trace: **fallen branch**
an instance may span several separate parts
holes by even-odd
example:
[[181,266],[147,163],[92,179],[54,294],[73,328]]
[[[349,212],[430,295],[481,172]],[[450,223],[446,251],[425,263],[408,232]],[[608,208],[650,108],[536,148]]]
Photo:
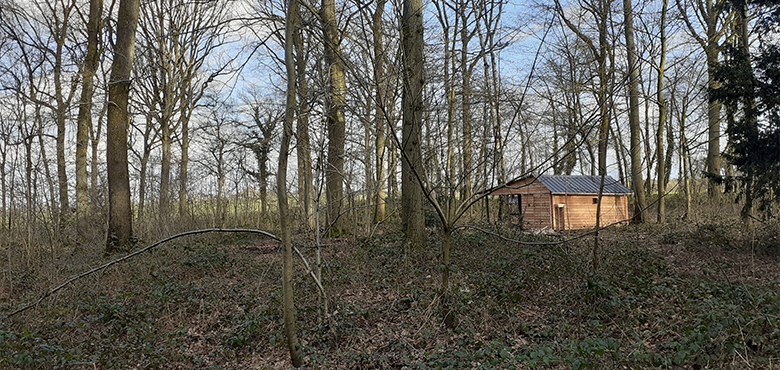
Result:
[[71,278],[56,287],[51,289],[47,292],[35,302],[27,305],[9,314],[1,319],[5,320],[34,306],[38,306],[42,301],[77,280],[103,270],[113,265],[127,260],[152,249],[157,247],[162,244],[181,237],[192,235],[216,232],[237,233],[251,233],[264,235],[275,240],[280,241],[278,237],[266,231],[254,229],[230,229],[213,228],[209,229],[205,229],[189,231],[177,234],[157,242],[144,248],[131,253],[120,258],[109,262]]

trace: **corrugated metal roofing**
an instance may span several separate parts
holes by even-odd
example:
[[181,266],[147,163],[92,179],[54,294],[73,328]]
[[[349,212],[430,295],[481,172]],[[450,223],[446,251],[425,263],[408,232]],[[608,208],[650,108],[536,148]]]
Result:
[[[598,194],[601,181],[601,176],[571,175],[541,175],[536,178],[554,194]],[[605,176],[604,183],[603,194],[629,194],[633,192],[609,176]]]

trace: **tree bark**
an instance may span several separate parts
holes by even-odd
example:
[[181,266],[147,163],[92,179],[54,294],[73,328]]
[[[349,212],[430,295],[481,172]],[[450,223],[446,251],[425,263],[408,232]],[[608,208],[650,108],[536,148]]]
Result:
[[660,61],[658,66],[657,91],[657,100],[659,119],[656,141],[657,165],[657,186],[658,190],[657,207],[657,222],[661,224],[665,223],[665,174],[666,168],[664,148],[664,129],[666,117],[666,106],[663,95],[665,66],[666,58],[666,17],[668,0],[663,0],[662,5],[660,32],[661,45],[660,56]]
[[[677,0],[676,5],[690,34],[700,45],[705,52],[708,71],[708,107],[707,111],[708,131],[708,139],[706,163],[707,183],[708,194],[711,199],[720,196],[720,186],[717,179],[720,175],[721,166],[720,143],[720,137],[721,113],[722,105],[720,101],[711,98],[711,92],[717,89],[720,85],[715,76],[715,70],[718,65],[721,48],[719,42],[727,26],[731,21],[730,17],[721,17],[724,8],[721,0],[695,0],[692,5],[683,4],[683,0]],[[696,27],[692,24],[686,10],[690,8],[695,11],[701,27]],[[703,30],[704,35],[700,35]]]
[[280,235],[283,257],[283,317],[285,334],[293,366],[297,368],[302,365],[302,358],[295,328],[295,310],[293,296],[293,262],[290,217],[288,208],[287,187],[287,170],[288,154],[296,106],[296,67],[293,55],[294,33],[298,32],[299,17],[297,0],[288,0],[285,33],[285,62],[287,78],[286,106],[277,177],[277,196],[279,204],[280,227],[281,231]]
[[107,156],[109,199],[109,218],[106,245],[106,251],[110,253],[127,248],[131,244],[132,230],[132,210],[131,206],[128,164],[128,126],[129,118],[128,105],[135,40],[140,4],[140,0],[120,0],[118,17],[116,25],[117,29],[116,43],[109,86],[109,100],[107,128]]
[[424,81],[422,0],[404,0],[403,5],[401,31],[403,54],[403,84],[402,107],[403,113],[402,136],[402,214],[402,227],[407,237],[409,244],[415,247],[421,247],[426,239],[424,222],[422,186],[421,182],[424,178],[422,163],[421,143],[423,103],[423,89]]
[[630,161],[632,189],[634,192],[634,208],[631,223],[640,223],[644,222],[644,217],[643,212],[647,207],[646,198],[644,190],[644,183],[642,175],[642,160],[640,136],[641,131],[639,117],[639,81],[637,67],[636,47],[634,41],[633,10],[631,0],[623,0],[623,7],[625,23],[625,34],[629,74],[628,88],[629,92],[629,116],[630,138]]
[[103,4],[103,0],[90,0],[90,8],[87,26],[87,53],[84,60],[82,79],[82,88],[77,123],[76,146],[76,192],[77,228],[81,237],[86,237],[85,232],[88,226],[86,222],[89,211],[89,195],[87,163],[87,152],[89,140],[89,133],[91,122],[92,101],[94,89],[94,78],[98,65],[99,59],[98,46]]
[[385,71],[384,64],[385,58],[384,53],[382,23],[384,8],[386,4],[386,0],[378,0],[375,12],[372,15],[372,28],[374,60],[374,79],[376,82],[376,89],[374,123],[376,132],[375,147],[375,185],[374,200],[375,204],[373,218],[373,223],[378,223],[384,220],[386,212],[385,207],[386,198],[385,185],[385,152],[386,146],[385,119],[387,87],[385,80]]
[[350,233],[346,220],[341,214],[344,210],[343,204],[345,131],[346,127],[344,114],[346,91],[344,68],[340,45],[341,38],[335,15],[335,0],[322,0],[321,16],[324,32],[324,61],[328,70],[329,79],[326,108],[326,112],[328,139],[328,147],[327,166],[325,171],[326,179],[326,192],[328,215],[331,236],[337,236]]
[[297,146],[296,144],[298,167],[298,185],[299,195],[302,205],[302,214],[306,223],[312,229],[317,227],[314,213],[315,209],[313,177],[309,128],[309,118],[310,108],[308,100],[309,88],[306,73],[306,58],[304,52],[304,47],[303,40],[299,31],[293,34],[295,52],[296,72],[296,77],[298,85],[297,95],[300,96],[297,105],[296,134]]
[[181,152],[179,174],[179,217],[184,218],[189,215],[189,211],[187,195],[188,171],[190,138],[189,135],[189,113],[182,112],[183,117],[181,121],[181,129],[180,148]]

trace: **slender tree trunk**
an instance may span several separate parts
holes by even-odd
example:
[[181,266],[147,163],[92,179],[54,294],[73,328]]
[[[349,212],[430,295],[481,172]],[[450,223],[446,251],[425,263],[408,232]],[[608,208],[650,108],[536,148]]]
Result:
[[[746,141],[752,142],[756,142],[759,135],[758,120],[758,113],[755,101],[755,91],[754,72],[751,63],[749,44],[747,4],[743,2],[735,10],[735,30],[737,38],[737,44],[741,58],[739,68],[745,72],[750,80],[744,82],[744,92],[741,96],[742,108],[744,112],[742,118],[744,122]],[[754,181],[753,174],[747,172],[744,184],[745,192],[744,203],[741,213],[741,218],[747,227],[752,227],[754,195]]]
[[[58,218],[62,215],[61,208],[58,208],[57,199],[58,194],[55,190],[54,182],[50,170],[46,147],[45,143],[43,139],[43,134],[41,124],[43,123],[39,123],[37,136],[39,141],[41,160],[43,166],[46,182],[50,196],[50,211],[54,221],[54,224],[58,224],[62,221]],[[40,119],[36,120],[40,122]]]
[[378,0],[375,11],[372,15],[372,25],[374,60],[374,79],[377,85],[376,89],[374,123],[376,132],[375,147],[376,152],[375,159],[375,174],[376,172],[374,199],[375,204],[373,218],[373,222],[377,223],[384,220],[386,211],[385,208],[386,197],[385,188],[385,156],[386,144],[385,123],[387,86],[385,81],[384,54],[382,23],[384,8],[386,4],[386,0]]
[[288,0],[287,9],[285,35],[285,62],[287,77],[287,88],[286,105],[277,176],[277,195],[280,219],[281,239],[283,258],[283,317],[285,334],[293,366],[297,368],[302,365],[302,358],[295,328],[295,310],[293,292],[293,262],[291,232],[291,222],[288,208],[287,187],[287,166],[292,130],[296,107],[296,68],[293,53],[293,35],[298,32],[299,19],[298,0]]
[[266,163],[259,163],[259,185],[260,189],[261,211],[261,215],[266,216],[268,211],[267,198],[267,187],[268,172],[267,168]]
[[423,102],[423,89],[424,81],[422,0],[403,0],[403,6],[401,30],[403,54],[403,93],[402,102],[403,116],[402,139],[402,214],[402,228],[406,234],[409,244],[417,248],[421,248],[426,239],[424,222],[422,185],[421,181],[425,178],[422,163],[421,145]]
[[[468,64],[468,44],[470,40],[466,26],[462,26],[461,35],[461,47],[460,68],[462,80],[461,85],[461,93],[462,137],[461,151],[462,155],[462,171],[461,176],[462,187],[460,196],[463,201],[471,196],[473,186],[472,175],[473,169],[474,143],[472,121],[473,121],[471,100],[472,94],[471,82],[472,74],[472,69]],[[461,14],[462,21],[466,22],[465,15]],[[461,3],[461,9],[466,6]]]
[[623,7],[625,22],[625,33],[628,63],[629,75],[628,87],[629,91],[629,111],[631,174],[632,189],[634,192],[634,209],[631,223],[640,223],[644,222],[644,217],[643,212],[647,206],[645,194],[644,182],[642,176],[642,160],[640,136],[639,105],[639,90],[638,86],[639,82],[636,57],[636,47],[634,41],[633,12],[631,0],[623,0]]
[[120,0],[118,13],[115,52],[109,84],[109,99],[107,133],[107,154],[109,201],[109,217],[106,249],[109,253],[127,248],[131,244],[132,230],[132,211],[130,199],[130,192],[128,162],[128,139],[127,135],[129,122],[128,103],[137,23],[139,14],[140,0]]
[[181,158],[179,172],[179,218],[186,218],[189,214],[189,210],[187,196],[188,170],[189,158],[189,147],[190,143],[189,132],[189,117],[187,117],[181,121]]
[[100,114],[96,125],[92,125],[89,127],[91,152],[90,169],[90,201],[92,205],[93,211],[96,211],[98,204],[98,199],[100,188],[98,185],[99,144],[102,132],[103,124],[102,126],[103,119],[109,104],[105,104]]
[[679,121],[680,137],[680,144],[681,162],[683,178],[683,189],[686,201],[685,212],[683,216],[683,220],[689,220],[691,215],[691,184],[689,174],[690,168],[688,143],[685,133],[685,113],[681,113]]
[[[0,155],[1,159],[0,164],[0,198],[2,201],[2,207],[0,210],[0,230],[5,229],[8,212],[7,203],[7,198],[8,194],[7,187],[8,182],[6,178],[7,174],[6,168],[7,162],[7,146],[5,143],[3,149]],[[9,226],[6,230],[10,230]]]
[[32,181],[33,167],[32,150],[33,136],[29,136],[24,140],[25,150],[25,207],[26,219],[25,226],[26,235],[25,239],[28,244],[31,242],[32,232],[32,226],[34,206],[33,189],[33,179]]
[[674,121],[674,116],[666,113],[666,140],[667,144],[665,157],[665,167],[664,188],[668,190],[668,185],[670,181],[670,175],[672,171],[675,148],[676,141],[675,138],[675,130],[673,130]]
[[660,31],[661,44],[660,59],[658,68],[657,89],[657,101],[659,118],[656,140],[657,168],[657,186],[658,190],[657,207],[657,222],[661,224],[665,223],[665,174],[666,168],[664,148],[664,132],[666,116],[666,106],[663,94],[666,56],[666,17],[668,0],[663,0],[662,7]]
[[306,61],[303,42],[300,32],[295,32],[293,36],[294,46],[296,53],[295,57],[297,74],[299,101],[297,107],[298,111],[296,123],[296,135],[297,145],[296,145],[298,165],[298,181],[299,197],[302,202],[302,214],[311,229],[316,227],[314,214],[315,210],[313,176],[312,168],[311,149],[309,130],[309,115],[310,109],[308,101],[309,88],[306,73]]
[[145,206],[147,181],[148,163],[150,155],[150,151],[145,150],[140,160],[139,182],[138,191],[138,197],[139,201],[138,204],[137,219],[143,219],[145,211]]
[[329,83],[328,87],[327,114],[328,152],[326,173],[326,196],[328,204],[328,220],[331,226],[330,235],[336,236],[350,233],[345,219],[341,214],[346,209],[343,205],[344,195],[343,189],[344,183],[344,161],[345,139],[346,130],[344,112],[346,92],[344,69],[340,45],[341,38],[335,15],[335,0],[322,0],[321,16],[324,32],[324,61],[328,70]]
[[89,194],[87,164],[87,154],[91,121],[91,113],[94,84],[94,76],[96,72],[99,60],[98,46],[103,4],[103,0],[90,0],[90,7],[87,28],[87,53],[84,60],[82,79],[82,89],[78,115],[76,141],[76,189],[77,229],[81,237],[85,237],[88,226],[86,222],[89,211]]
[[655,163],[655,159],[652,153],[650,142],[651,142],[650,127],[649,111],[650,99],[646,94],[645,97],[644,114],[645,112],[644,121],[644,134],[643,140],[645,148],[645,152],[647,167],[647,180],[645,183],[645,190],[646,194],[652,194],[653,191],[652,176],[653,163]]
[[[397,159],[398,155],[397,148],[393,140],[386,140],[386,151],[388,158],[387,179],[388,193],[391,198],[397,199],[398,194],[397,173],[397,168],[398,164]],[[395,122],[394,122],[388,124],[392,124],[395,125]]]
[[[65,156],[65,140],[67,113],[71,99],[64,96],[62,83],[63,49],[67,36],[71,7],[64,7],[62,17],[62,24],[60,24],[56,36],[56,50],[54,56],[54,64],[53,68],[54,78],[54,85],[56,105],[55,110],[55,120],[57,129],[56,140],[57,178],[58,183],[59,213],[59,226],[60,230],[64,230],[70,218],[70,210],[68,192],[67,167]],[[70,95],[75,91],[75,79],[74,85]]]
[[159,216],[161,221],[168,222],[170,201],[169,197],[170,193],[170,179],[171,159],[172,155],[171,151],[172,139],[172,134],[169,122],[163,122],[161,129],[161,156],[160,178],[159,199]]

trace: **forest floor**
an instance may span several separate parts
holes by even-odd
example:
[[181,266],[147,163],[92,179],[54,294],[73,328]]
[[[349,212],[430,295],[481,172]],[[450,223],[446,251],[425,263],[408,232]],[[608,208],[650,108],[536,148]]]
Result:
[[[316,286],[296,255],[295,302],[297,309],[297,331],[303,347],[306,368],[333,369],[535,369],[649,369],[780,369],[780,225],[756,223],[750,231],[736,221],[682,224],[676,226],[651,224],[611,228],[601,232],[600,266],[595,272],[592,265],[592,235],[557,245],[522,245],[475,231],[461,230],[454,235],[452,256],[455,266],[448,301],[456,320],[454,327],[443,325],[438,233],[432,229],[427,249],[409,250],[398,234],[379,230],[370,238],[327,239],[322,249],[324,286],[328,294],[328,315],[324,315]],[[284,342],[281,313],[281,258],[277,242],[257,236],[212,234],[179,239],[137,257],[80,280],[35,307],[0,322],[0,368],[45,369],[279,369],[291,367]],[[0,289],[0,313],[4,315],[37,299],[49,289],[70,277],[118,256],[104,256],[101,245],[86,245],[52,259],[40,258],[12,266],[5,264]],[[557,241],[570,236],[537,236],[506,228],[500,231],[508,238],[529,241]],[[315,248],[303,238],[296,243],[311,262]]]

